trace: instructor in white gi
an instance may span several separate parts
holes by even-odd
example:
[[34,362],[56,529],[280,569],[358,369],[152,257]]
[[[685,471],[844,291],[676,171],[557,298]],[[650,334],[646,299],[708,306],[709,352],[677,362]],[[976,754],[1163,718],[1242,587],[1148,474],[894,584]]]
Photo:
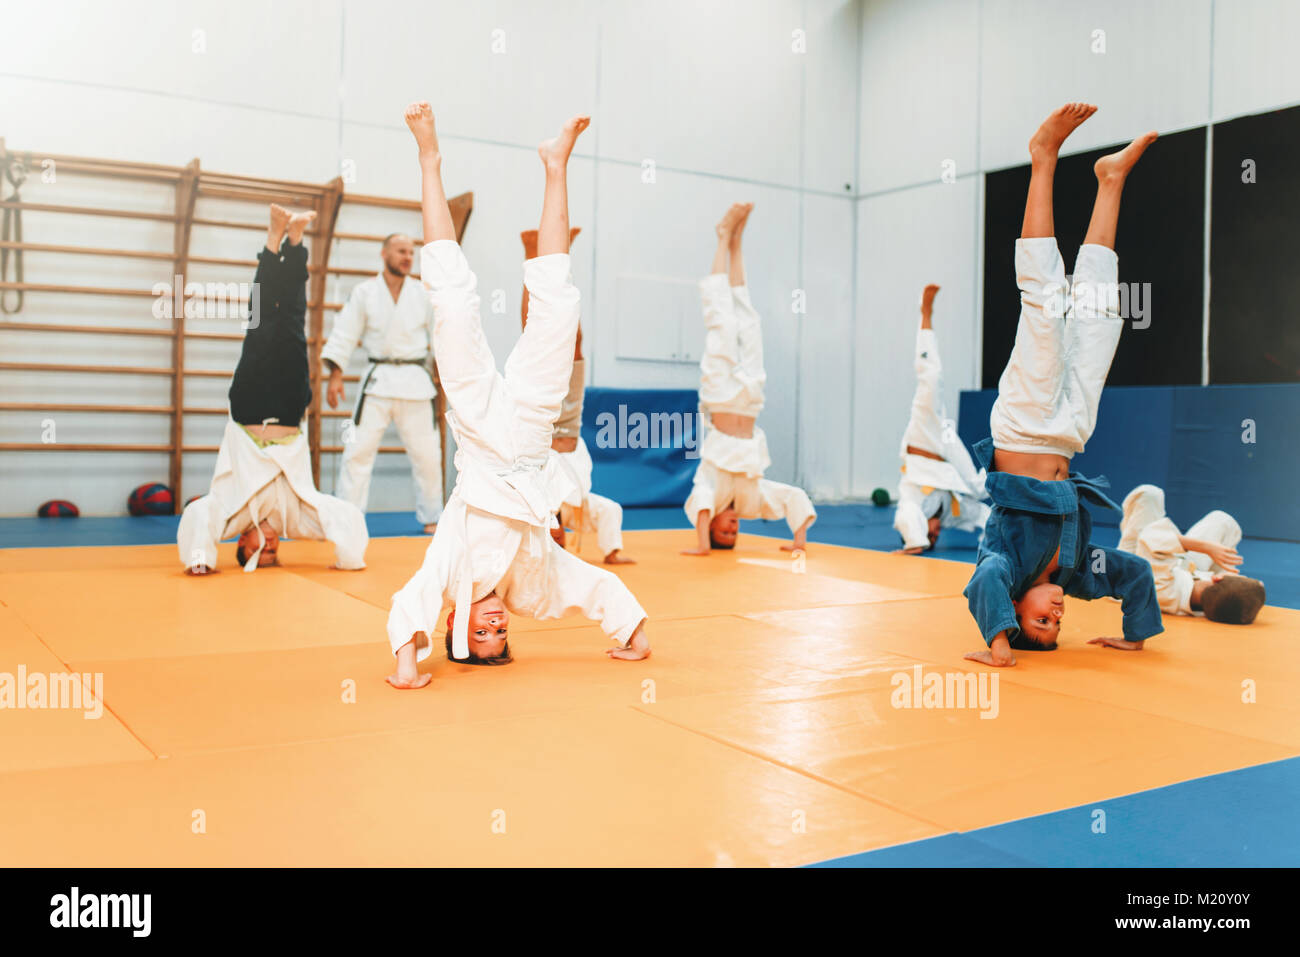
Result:
[[579,295],[570,278],[566,164],[576,138],[590,122],[586,115],[571,118],[559,136],[538,148],[547,172],[537,257],[525,263],[525,284],[530,294],[529,322],[500,374],[482,331],[477,280],[456,240],[441,177],[441,158],[431,106],[423,102],[408,106],[405,117],[419,148],[427,244],[422,251],[422,277],[434,309],[434,339],[449,407],[447,421],[456,439],[457,483],[418,572],[394,597],[386,631],[398,666],[387,681],[397,688],[419,688],[431,680],[416,667],[432,651],[431,637],[445,602],[455,604],[446,624],[445,645],[450,659],[477,665],[509,662],[508,629],[511,613],[551,619],[577,612],[598,622],[617,647],[606,651],[611,657],[635,660],[649,655],[644,610],[616,575],[581,561],[554,542],[546,472],[554,427],[569,385],[579,319]]
[[433,409],[437,393],[431,372],[432,310],[420,283],[409,276],[415,251],[412,239],[397,233],[386,238],[381,250],[384,270],[358,285],[340,314],[322,350],[322,360],[329,374],[327,401],[335,409],[343,396],[343,371],[359,343],[365,351],[370,364],[363,378],[353,416],[354,433],[344,444],[338,495],[365,511],[373,468],[383,435],[390,422],[394,422],[411,461],[416,495],[416,515],[426,532],[432,532],[442,512],[442,447]]

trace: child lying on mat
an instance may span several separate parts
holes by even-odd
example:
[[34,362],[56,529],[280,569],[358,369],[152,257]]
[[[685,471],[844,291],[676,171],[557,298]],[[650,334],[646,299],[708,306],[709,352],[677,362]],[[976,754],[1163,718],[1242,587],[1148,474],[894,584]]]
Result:
[[1145,640],[1164,631],[1150,565],[1134,555],[1089,544],[1091,517],[1084,502],[1120,511],[1101,490],[1109,484],[1070,473],[1069,460],[1092,435],[1101,392],[1123,327],[1117,306],[1117,257],[1113,249],[1122,189],[1128,173],[1157,134],[1142,135],[1120,152],[1103,157],[1094,165],[1099,185],[1089,227],[1077,257],[1072,289],[1068,284],[1054,234],[1052,187],[1058,151],[1065,138],[1097,109],[1087,104],[1068,104],[1050,115],[1030,141],[1031,176],[1022,230],[1015,256],[1022,307],[1013,351],[999,383],[999,394],[990,416],[991,437],[974,447],[978,465],[988,469],[987,488],[993,505],[972,577],[964,593],[989,649],[964,656],[996,667],[1016,664],[1012,650],[1054,650],[1060,632],[1065,593],[1086,599],[1111,596],[1122,599],[1123,637],[1094,638],[1089,643],[1125,650],[1140,650]]
[[1242,559],[1236,549],[1242,538],[1241,526],[1228,514],[1220,510],[1211,511],[1182,534],[1165,513],[1164,491],[1154,485],[1139,485],[1124,498],[1119,549],[1144,559],[1152,568],[1158,601],[1162,612],[1173,615],[1203,615],[1212,621],[1231,624],[1252,624],[1266,599],[1263,582],[1238,574]]

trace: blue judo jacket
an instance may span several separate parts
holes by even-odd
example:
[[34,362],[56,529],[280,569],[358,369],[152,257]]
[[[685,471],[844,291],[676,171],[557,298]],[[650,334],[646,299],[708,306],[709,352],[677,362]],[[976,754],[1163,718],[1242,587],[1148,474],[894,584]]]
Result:
[[1139,642],[1164,631],[1151,568],[1144,558],[1088,543],[1093,523],[1085,502],[1117,512],[1122,510],[1101,491],[1110,485],[1104,477],[1090,479],[1071,472],[1067,480],[1044,481],[992,470],[993,440],[987,437],[973,447],[978,465],[988,470],[986,487],[993,506],[977,556],[976,567],[963,595],[987,645],[1003,630],[1013,644],[1020,631],[1012,600],[1018,600],[1044,571],[1059,548],[1059,567],[1047,580],[1062,587],[1066,594],[1089,600],[1102,597],[1118,597],[1122,603],[1124,640]]

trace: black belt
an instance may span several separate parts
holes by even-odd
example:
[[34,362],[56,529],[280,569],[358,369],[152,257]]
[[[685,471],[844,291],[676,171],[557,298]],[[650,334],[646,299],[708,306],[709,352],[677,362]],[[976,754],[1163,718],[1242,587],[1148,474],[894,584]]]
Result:
[[[424,367],[432,379],[432,373],[427,364],[428,356],[412,359],[380,358],[368,357],[368,361],[371,365],[361,384],[357,405],[354,412],[353,423],[359,425],[366,394],[366,390],[377,366],[381,364],[406,365],[419,365]],[[435,398],[435,415],[436,413],[436,396]]]

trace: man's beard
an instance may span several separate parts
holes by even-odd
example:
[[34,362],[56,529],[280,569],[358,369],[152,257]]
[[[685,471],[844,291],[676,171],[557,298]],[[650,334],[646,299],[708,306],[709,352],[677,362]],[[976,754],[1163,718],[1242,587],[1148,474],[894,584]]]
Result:
[[385,270],[390,275],[399,278],[404,278],[409,274],[406,272],[402,272],[393,266],[385,262]]

